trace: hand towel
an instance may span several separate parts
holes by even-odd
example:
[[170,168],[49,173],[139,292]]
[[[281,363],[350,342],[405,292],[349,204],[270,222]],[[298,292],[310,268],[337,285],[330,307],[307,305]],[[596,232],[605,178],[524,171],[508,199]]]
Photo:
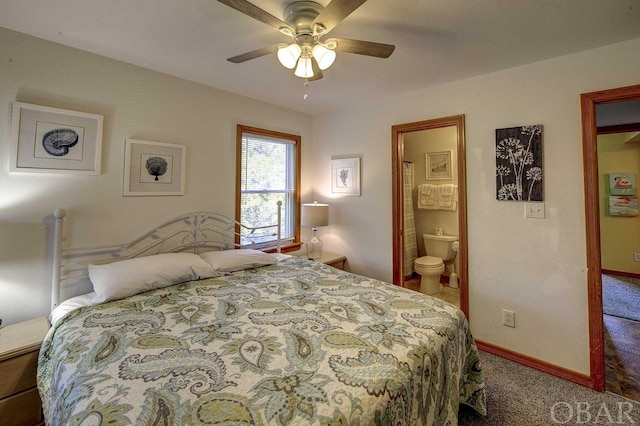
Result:
[[418,209],[438,210],[437,201],[437,190],[435,185],[429,184],[422,184],[418,186],[418,190],[417,205]]
[[453,211],[457,210],[457,185],[448,184],[438,185],[437,203],[436,203],[439,209]]

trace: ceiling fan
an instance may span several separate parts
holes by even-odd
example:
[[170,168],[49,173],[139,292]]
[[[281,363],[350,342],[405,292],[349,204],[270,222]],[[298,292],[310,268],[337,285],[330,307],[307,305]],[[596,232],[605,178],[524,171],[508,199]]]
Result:
[[313,1],[297,1],[290,4],[284,9],[284,22],[246,0],[217,0],[220,2],[276,29],[285,35],[294,39],[292,44],[283,43],[255,50],[226,59],[234,63],[240,63],[276,52],[280,63],[288,69],[295,69],[294,74],[309,81],[323,78],[322,71],[330,67],[336,58],[336,51],[382,58],[388,58],[395,49],[394,45],[340,38],[321,39],[331,30],[367,0],[333,0],[325,7]]

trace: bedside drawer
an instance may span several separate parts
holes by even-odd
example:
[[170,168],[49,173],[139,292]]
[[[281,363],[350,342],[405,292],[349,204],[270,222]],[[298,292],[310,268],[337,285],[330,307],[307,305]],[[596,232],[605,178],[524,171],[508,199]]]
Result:
[[[8,359],[0,362],[0,377],[3,377],[0,381],[0,399],[5,398],[9,396],[34,387],[36,382],[36,378],[38,357],[38,351],[33,351],[23,355]],[[1,414],[0,418],[4,418]]]
[[[322,263],[327,265],[341,270],[345,270],[346,257],[342,255],[328,252],[323,252],[319,259],[313,259],[317,262]],[[307,257],[303,255],[299,256],[300,257],[306,259]]]
[[39,394],[36,388],[22,392],[0,401],[0,417],[2,426],[21,426],[41,424],[42,420],[41,403]]

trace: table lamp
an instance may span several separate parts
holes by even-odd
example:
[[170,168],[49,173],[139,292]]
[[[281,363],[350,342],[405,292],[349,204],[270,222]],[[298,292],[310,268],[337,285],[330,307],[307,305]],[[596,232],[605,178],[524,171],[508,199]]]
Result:
[[317,227],[329,225],[329,204],[320,204],[315,202],[308,204],[302,204],[301,225],[304,226],[308,226],[312,227],[312,236],[306,243],[307,259],[319,259],[322,254],[322,243],[316,234],[317,232]]

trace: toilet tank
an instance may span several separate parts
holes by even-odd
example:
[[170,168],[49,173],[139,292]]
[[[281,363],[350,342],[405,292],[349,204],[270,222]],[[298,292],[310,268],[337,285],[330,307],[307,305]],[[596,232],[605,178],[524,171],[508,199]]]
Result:
[[437,235],[425,233],[423,237],[426,252],[428,256],[433,256],[441,258],[444,260],[450,260],[455,258],[456,254],[452,247],[453,242],[458,240],[458,236],[442,235]]

